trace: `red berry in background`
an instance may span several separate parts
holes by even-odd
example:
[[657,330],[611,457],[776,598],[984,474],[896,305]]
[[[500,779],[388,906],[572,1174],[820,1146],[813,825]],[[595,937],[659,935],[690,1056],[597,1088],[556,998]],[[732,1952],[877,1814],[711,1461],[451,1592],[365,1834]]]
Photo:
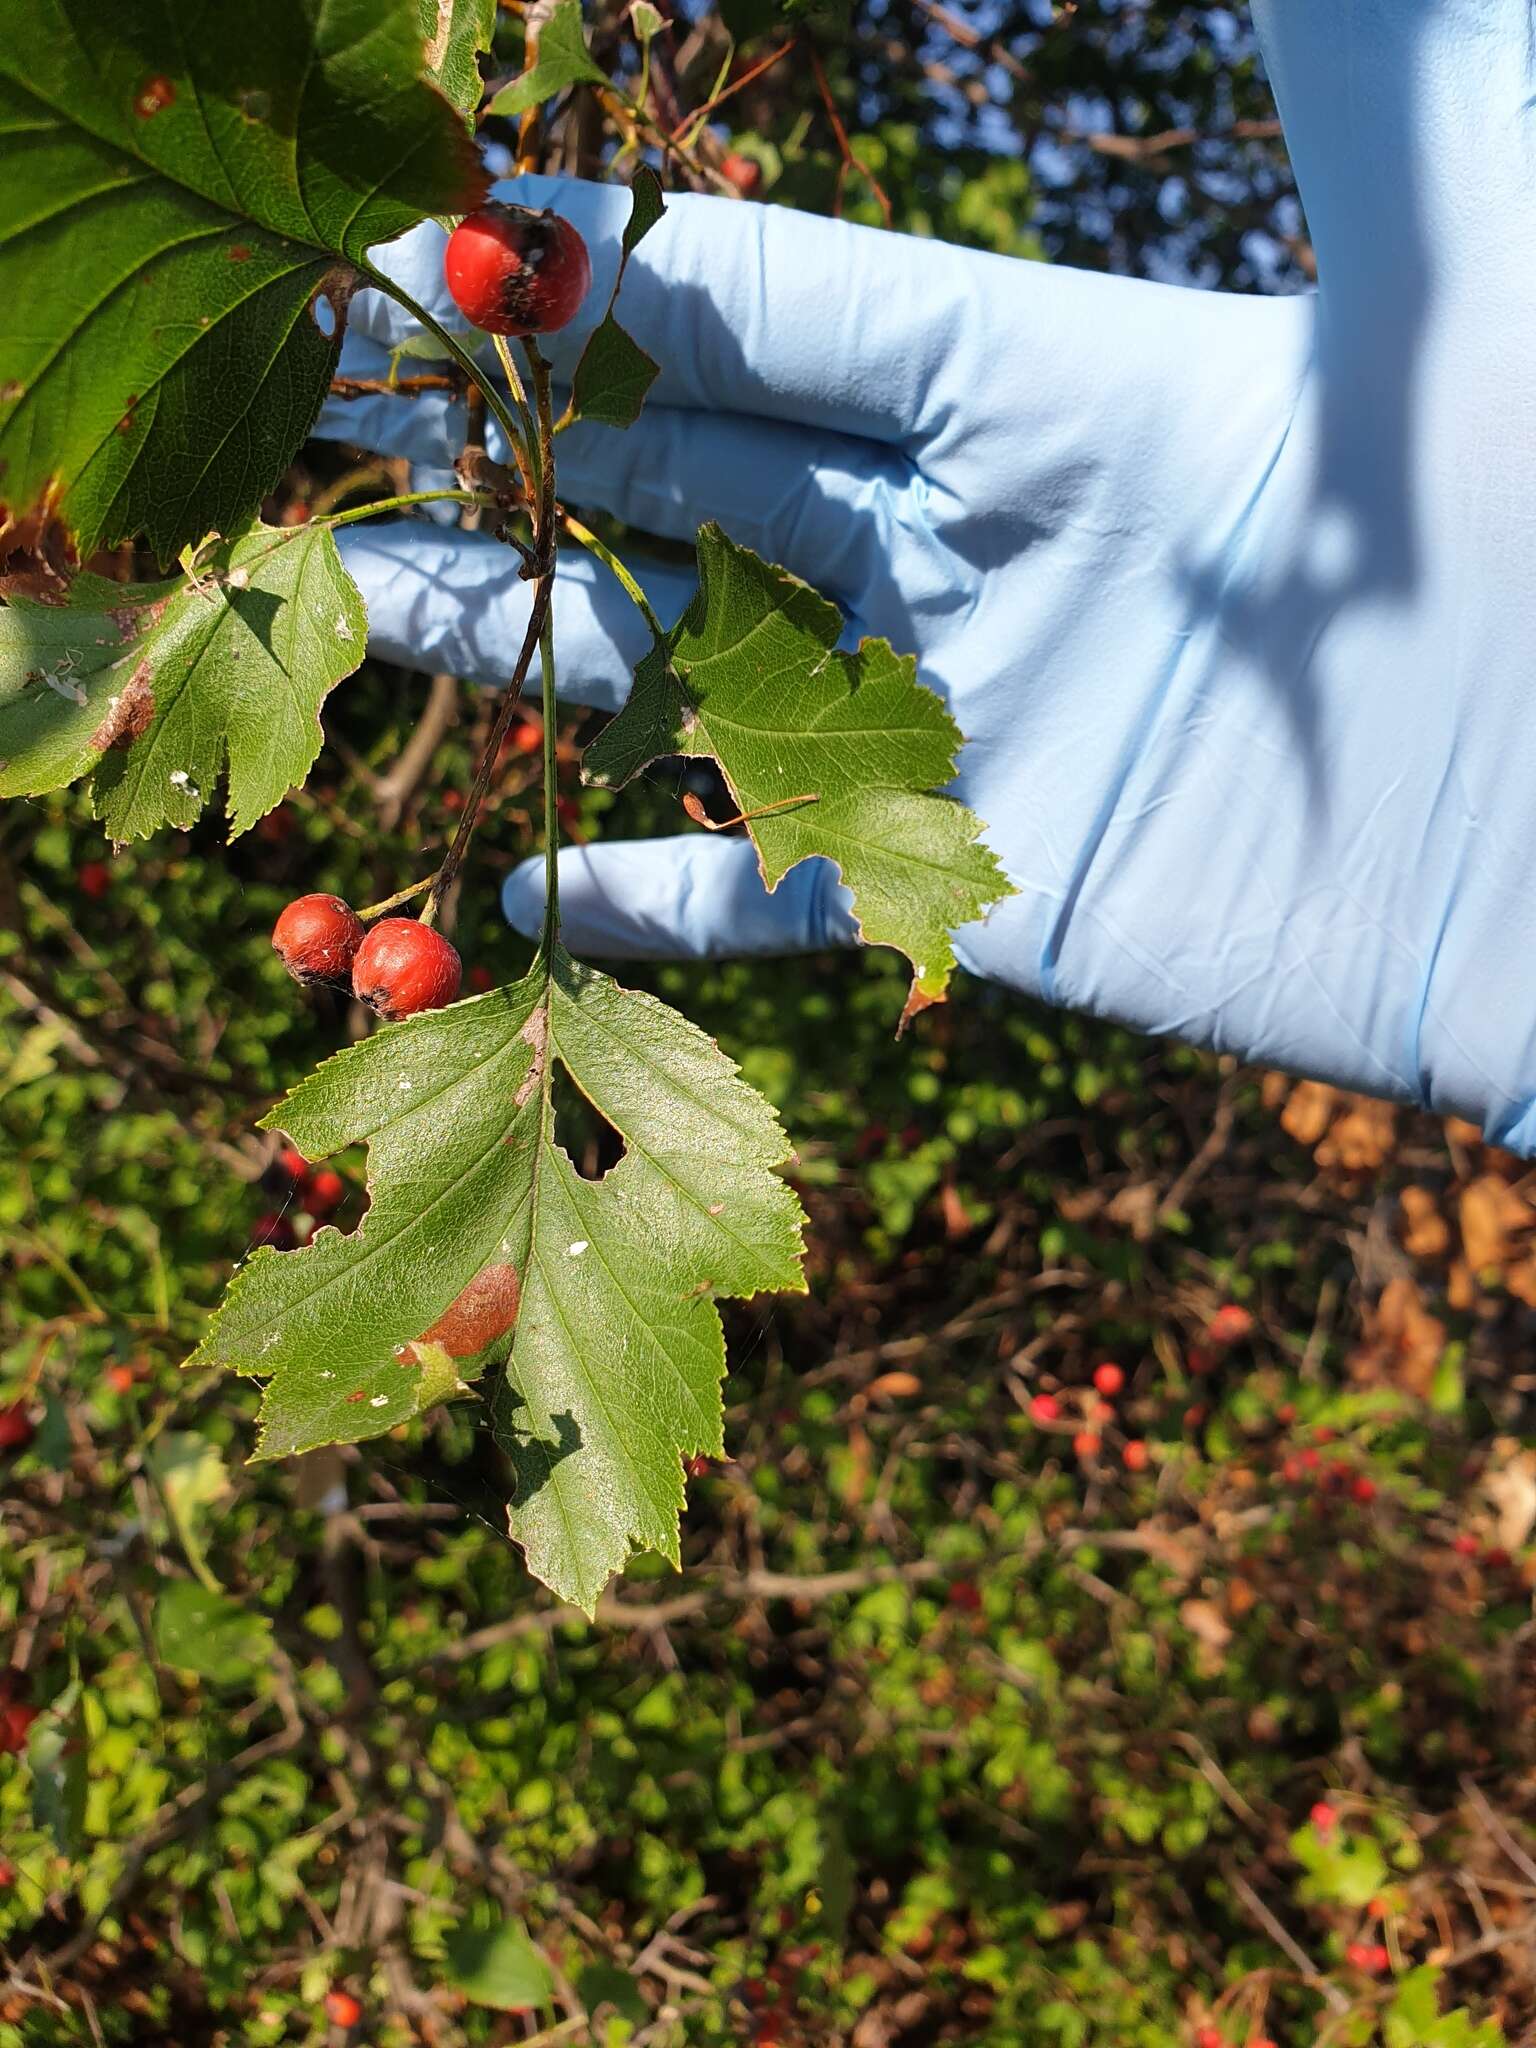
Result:
[[93,900],[98,900],[107,894],[110,889],[112,878],[109,866],[104,861],[92,860],[81,863],[76,873],[76,883],[81,893]]
[[697,1454],[689,1457],[685,1460],[685,1470],[690,1478],[698,1479],[708,1475],[713,1462],[708,1456]]
[[1122,1459],[1127,1471],[1138,1472],[1145,1470],[1149,1462],[1149,1450],[1145,1441],[1132,1439],[1125,1444],[1122,1451]]
[[1231,1345],[1248,1336],[1254,1327],[1254,1319],[1250,1311],[1236,1303],[1227,1303],[1219,1307],[1212,1316],[1205,1332],[1207,1342],[1222,1346]]
[[35,1435],[35,1426],[23,1403],[16,1402],[0,1408],[0,1450],[15,1450],[25,1448]]
[[298,898],[284,909],[273,928],[272,944],[290,974],[300,982],[345,978],[364,939],[364,927],[354,911],[342,898],[317,892]]
[[116,1393],[125,1395],[132,1390],[135,1382],[135,1375],[132,1367],[125,1364],[114,1364],[107,1367],[104,1374],[105,1381]]
[[26,1746],[30,1728],[39,1716],[40,1709],[24,1702],[7,1699],[0,1703],[0,1754],[19,1754]]
[[1507,1569],[1512,1563],[1511,1552],[1500,1546],[1494,1546],[1484,1551],[1482,1561],[1487,1568],[1499,1570]]
[[1367,1974],[1380,1974],[1390,1966],[1390,1955],[1384,1945],[1354,1940],[1345,1947],[1345,1961],[1351,1967]]
[[1335,1809],[1325,1801],[1319,1801],[1312,1806],[1309,1813],[1309,1820],[1316,1831],[1323,1836],[1329,1834],[1336,1825],[1338,1816]]
[[733,152],[725,157],[721,166],[722,174],[745,198],[752,198],[760,187],[762,180],[762,168],[755,160]]
[[1033,1420],[1041,1424],[1051,1423],[1060,1418],[1060,1404],[1056,1396],[1042,1392],[1033,1396],[1030,1403],[1030,1413]]
[[1092,1378],[1095,1389],[1106,1398],[1117,1396],[1125,1386],[1125,1373],[1117,1363],[1105,1361],[1095,1368]]
[[1356,1475],[1350,1483],[1350,1491],[1355,1501],[1362,1505],[1368,1505],[1376,1498],[1377,1490],[1374,1481],[1365,1475]]
[[451,1004],[460,991],[462,967],[456,948],[436,930],[412,918],[390,917],[377,922],[358,949],[352,967],[352,991],[390,1022]]
[[1197,2030],[1194,2042],[1194,2048],[1226,2048],[1226,2040],[1220,2029],[1213,2025],[1204,2025]]
[[1455,1553],[1464,1558],[1476,1557],[1480,1549],[1479,1541],[1473,1534],[1462,1532],[1455,1537],[1452,1546]]
[[254,1246],[270,1245],[280,1250],[292,1249],[295,1243],[294,1233],[290,1225],[284,1217],[275,1213],[269,1213],[259,1216],[252,1228],[251,1241]]
[[444,279],[457,306],[475,325],[488,333],[523,336],[547,333],[564,327],[575,315],[591,284],[590,262],[585,243],[574,226],[554,214],[493,202],[466,216],[450,236],[444,255]]
[[468,972],[467,985],[473,993],[482,993],[490,991],[495,985],[493,975],[484,965],[477,965]]
[[978,1588],[972,1580],[957,1580],[950,1583],[946,1593],[947,1602],[951,1607],[964,1612],[976,1612],[981,1609],[982,1597]]
[[333,1989],[326,1994],[323,2002],[326,2016],[333,2025],[349,2029],[355,2026],[362,2017],[362,2006],[358,1999],[348,1992]]
[[1072,1448],[1076,1457],[1082,1462],[1090,1462],[1098,1457],[1102,1448],[1102,1439],[1096,1432],[1084,1430],[1074,1435]]
[[318,1220],[327,1217],[342,1203],[346,1193],[346,1184],[342,1176],[332,1168],[322,1168],[308,1175],[303,1184],[302,1198],[305,1209]]
[[310,1162],[290,1144],[283,1148],[279,1155],[278,1165],[291,1182],[296,1185],[306,1179],[310,1170]]

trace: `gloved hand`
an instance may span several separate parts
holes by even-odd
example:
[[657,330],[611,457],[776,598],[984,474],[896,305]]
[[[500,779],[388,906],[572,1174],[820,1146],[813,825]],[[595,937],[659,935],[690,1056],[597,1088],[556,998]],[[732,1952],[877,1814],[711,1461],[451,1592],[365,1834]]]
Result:
[[[839,600],[851,627],[912,651],[968,736],[955,792],[977,811],[1020,894],[955,936],[965,966],[1032,995],[1481,1121],[1497,1142],[1536,1150],[1536,264],[1536,55],[1524,0],[1262,0],[1260,22],[1320,265],[1319,295],[1261,300],[1071,272],[709,197],[677,197],[630,266],[619,313],[664,371],[632,431],[582,427],[561,438],[562,494],[657,533],[688,538],[706,517]],[[792,951],[851,940],[853,924],[833,870],[810,863],[765,897],[747,842],[692,833],[659,843],[598,845],[562,856],[561,905],[571,947],[596,956]],[[394,659],[493,680],[511,663],[529,599],[499,546],[416,522],[340,536],[369,605],[375,648]],[[564,691],[587,704],[618,705],[647,636],[606,571],[567,555],[555,604]],[[440,465],[459,444],[445,407],[385,399],[331,408],[327,430]],[[502,192],[573,218],[594,254],[593,320],[604,306],[628,199],[618,190],[528,179]],[[438,231],[424,229],[382,255],[417,297],[444,311]],[[390,303],[366,294],[353,304],[354,362],[399,340],[409,325]],[[508,916],[534,931],[542,888],[536,863],[509,880]],[[635,565],[665,619],[687,602],[683,577]],[[587,330],[579,322],[552,351],[567,376]]]

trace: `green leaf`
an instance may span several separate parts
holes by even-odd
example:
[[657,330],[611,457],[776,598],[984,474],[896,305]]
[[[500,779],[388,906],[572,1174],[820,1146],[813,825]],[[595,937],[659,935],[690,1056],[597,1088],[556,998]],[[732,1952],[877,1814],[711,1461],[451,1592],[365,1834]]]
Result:
[[187,1580],[171,1580],[162,1587],[155,1601],[153,1620],[157,1651],[164,1663],[191,1671],[214,1682],[239,1684],[268,1658],[272,1626],[266,1617],[251,1612],[237,1601]]
[[475,2004],[508,2012],[527,2011],[549,2003],[555,1987],[549,1966],[519,1921],[508,1919],[490,1930],[461,1926],[445,1936],[447,1980]]
[[477,60],[478,55],[492,46],[496,20],[497,0],[418,0],[424,42],[424,72],[451,103],[465,115],[473,132],[473,119],[483,95],[483,82]]
[[631,23],[637,38],[643,45],[648,45],[666,24],[665,18],[657,7],[651,4],[651,0],[632,0],[629,12]]
[[631,426],[639,416],[646,396],[659,371],[659,365],[640,347],[610,313],[590,335],[574,373],[571,400],[571,416],[622,429]]
[[665,207],[659,180],[649,168],[642,166],[633,181],[631,212],[622,237],[620,262],[605,317],[589,337],[574,372],[569,413],[570,419],[581,418],[622,429],[631,426],[638,417],[650,387],[660,368],[615,319],[612,312],[632,252],[662,217]]
[[575,1979],[575,1989],[589,2015],[594,2015],[604,2006],[610,2007],[634,2028],[644,2025],[653,2015],[632,1973],[612,1963],[596,1962],[582,1968]]
[[539,33],[534,67],[495,96],[488,111],[498,115],[517,115],[528,111],[576,83],[608,84],[607,76],[591,58],[585,44],[579,0],[561,0]]
[[[6,501],[0,532],[10,543],[93,549],[144,532],[162,563],[209,532],[231,533],[251,514],[303,441],[321,405],[340,344],[340,309],[366,251],[432,214],[468,211],[485,194],[486,178],[462,118],[424,81],[421,0],[267,0],[252,8],[208,0],[118,0],[108,9],[79,0],[0,0],[0,131],[7,162],[0,198],[0,462]],[[329,296],[331,316],[311,302]]]
[[153,1440],[146,1449],[145,1461],[165,1503],[173,1527],[196,1577],[210,1593],[219,1591],[207,1564],[201,1529],[207,1511],[231,1491],[228,1474],[217,1446],[195,1432],[168,1432]]
[[[588,1612],[634,1546],[677,1560],[684,1456],[722,1453],[723,1338],[713,1297],[800,1287],[800,1205],[773,1169],[788,1150],[776,1117],[705,1035],[650,996],[627,991],[558,952],[517,984],[390,1027],[325,1063],[266,1117],[313,1160],[366,1140],[371,1206],[352,1235],[325,1227],[300,1251],[257,1250],[240,1270],[195,1361],[268,1377],[258,1457],[377,1435],[489,1374],[492,1423],[517,1475],[508,1524],[538,1577]],[[558,1139],[553,1088],[558,1068],[624,1141],[625,1156],[600,1182],[581,1178]]]
[[26,1753],[32,1776],[31,1805],[34,1824],[49,1834],[62,1854],[72,1857],[80,1854],[85,1845],[85,1825],[89,1783],[89,1737],[85,1693],[76,1676],[31,1727]]
[[0,611],[0,795],[39,795],[94,772],[94,809],[116,841],[146,836],[165,824],[188,827],[197,819],[227,761],[230,837],[238,836],[303,780],[323,744],[319,710],[330,689],[360,664],[366,643],[366,613],[328,529],[317,524],[279,530],[258,524],[215,550],[188,581],[130,587],[79,576],[67,608],[17,602]]
[[917,682],[915,662],[880,640],[865,640],[853,655],[834,651],[843,620],[835,607],[803,583],[707,526],[699,534],[700,591],[669,637],[641,662],[629,703],[586,751],[588,780],[618,786],[661,755],[710,756],[717,761],[747,822],[770,891],[801,860],[820,854],[835,860],[852,894],[863,940],[900,949],[914,965],[908,1012],[942,998],[955,964],[949,933],[1013,891],[991,851],[978,842],[981,822],[960,803],[929,793],[952,777],[961,734],[938,698]]

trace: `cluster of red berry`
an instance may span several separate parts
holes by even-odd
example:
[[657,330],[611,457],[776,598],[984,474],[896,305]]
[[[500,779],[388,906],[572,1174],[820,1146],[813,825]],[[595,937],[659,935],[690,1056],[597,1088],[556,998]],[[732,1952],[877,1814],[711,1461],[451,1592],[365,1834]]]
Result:
[[[1115,1361],[1104,1361],[1095,1366],[1091,1378],[1094,1397],[1079,1405],[1079,1424],[1072,1433],[1072,1451],[1080,1463],[1091,1464],[1100,1458],[1104,1449],[1104,1431],[1114,1425],[1118,1414],[1113,1401],[1125,1390],[1126,1373]],[[1029,1408],[1030,1417],[1042,1428],[1066,1430],[1074,1428],[1072,1420],[1064,1413],[1064,1396],[1043,1390],[1032,1397]],[[1130,1437],[1122,1441],[1119,1454],[1124,1467],[1133,1473],[1146,1470],[1150,1462],[1150,1448],[1142,1438]]]
[[367,931],[357,913],[340,897],[316,892],[297,899],[283,910],[273,930],[271,943],[291,975],[302,983],[349,980],[353,992],[390,1022],[452,1003],[459,991],[462,973],[461,959],[452,944],[433,928],[409,917],[384,917]]
[[282,1198],[284,1210],[266,1212],[257,1219],[251,1233],[253,1245],[267,1244],[281,1250],[291,1249],[309,1235],[313,1227],[333,1216],[347,1195],[347,1182],[334,1168],[312,1166],[294,1146],[285,1147],[262,1180],[269,1194]]

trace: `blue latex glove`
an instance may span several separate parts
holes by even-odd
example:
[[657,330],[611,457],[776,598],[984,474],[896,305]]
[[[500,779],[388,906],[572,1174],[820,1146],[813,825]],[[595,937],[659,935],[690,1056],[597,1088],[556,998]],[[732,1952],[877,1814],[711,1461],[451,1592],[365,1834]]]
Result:
[[[966,967],[1032,995],[1481,1121],[1496,1141],[1536,1150],[1536,59],[1524,0],[1265,0],[1259,20],[1320,263],[1318,296],[1258,300],[1076,273],[707,197],[675,197],[626,278],[620,314],[665,368],[635,429],[578,428],[561,440],[562,493],[654,532],[687,537],[706,517],[840,600],[852,626],[913,650],[968,736],[955,792],[978,811],[1020,894],[955,940]],[[846,898],[825,863],[807,864],[767,898],[747,842],[694,833],[658,843],[597,845],[562,857],[562,912],[573,949],[600,956],[793,951],[852,939]],[[342,545],[369,602],[375,648],[397,660],[496,679],[517,649],[529,595],[495,544],[411,523],[386,534],[352,527]],[[607,572],[567,555],[556,600],[563,689],[582,702],[616,706],[647,637]],[[384,400],[332,408],[327,429],[440,465],[458,444],[445,409]],[[573,218],[594,255],[593,318],[605,302],[628,198],[616,190],[530,180],[503,191]],[[383,255],[418,297],[443,309],[438,232],[425,229]],[[405,331],[394,307],[368,296],[354,304],[354,361]],[[507,884],[507,914],[526,933],[536,929],[542,885],[534,863]],[[689,595],[675,572],[635,565],[666,619]],[[568,375],[586,329],[557,337],[556,366]]]

